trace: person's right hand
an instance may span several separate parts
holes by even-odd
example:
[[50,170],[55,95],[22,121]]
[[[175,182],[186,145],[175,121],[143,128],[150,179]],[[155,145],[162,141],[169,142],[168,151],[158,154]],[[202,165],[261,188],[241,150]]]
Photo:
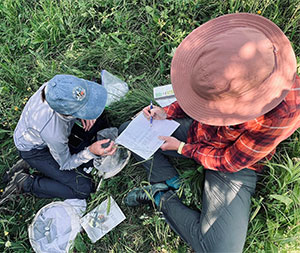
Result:
[[110,145],[108,147],[104,148],[103,149],[102,144],[108,143],[111,140],[109,139],[103,139],[105,140],[100,140],[95,142],[91,145],[89,147],[90,152],[91,152],[96,155],[103,156],[113,155],[115,152],[117,148],[114,142],[115,141],[111,141]]
[[96,119],[92,120],[87,120],[81,119],[81,121],[83,128],[85,131],[89,131],[95,123],[96,121]]
[[151,116],[152,116],[154,120],[162,120],[167,118],[167,115],[163,108],[157,106],[153,106],[152,110],[151,108],[150,110],[150,105],[149,105],[142,110],[145,117],[149,120]]

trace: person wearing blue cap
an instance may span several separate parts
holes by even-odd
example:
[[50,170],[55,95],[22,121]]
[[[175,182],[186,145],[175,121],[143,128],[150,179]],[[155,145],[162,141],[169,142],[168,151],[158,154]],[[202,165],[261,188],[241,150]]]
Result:
[[[101,156],[113,155],[116,149],[112,140],[108,146],[109,139],[97,141],[92,144],[90,139],[78,153],[73,153],[68,144],[72,129],[77,118],[81,120],[86,135],[90,135],[91,131],[95,132],[102,128],[101,123],[100,116],[104,110],[107,98],[107,92],[105,88],[97,83],[89,81],[70,75],[56,75],[49,81],[42,85],[36,93],[27,102],[14,132],[14,139],[15,145],[22,159],[18,167],[15,171],[8,173],[10,181],[2,195],[2,199],[7,199],[12,194],[18,192],[30,193],[38,197],[45,198],[52,198],[57,197],[65,199],[71,198],[86,199],[94,189],[91,178],[84,171],[84,167],[90,167],[93,158]],[[38,175],[31,175],[23,171],[25,167],[30,167],[34,168],[39,172]],[[106,143],[107,148],[102,147]]]

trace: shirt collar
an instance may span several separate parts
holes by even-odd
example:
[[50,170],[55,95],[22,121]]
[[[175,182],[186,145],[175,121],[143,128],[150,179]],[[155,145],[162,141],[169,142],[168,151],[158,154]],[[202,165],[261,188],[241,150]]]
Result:
[[68,122],[73,120],[77,118],[76,117],[69,115],[70,116],[63,115],[59,113],[55,112],[57,116],[65,121],[69,121]]

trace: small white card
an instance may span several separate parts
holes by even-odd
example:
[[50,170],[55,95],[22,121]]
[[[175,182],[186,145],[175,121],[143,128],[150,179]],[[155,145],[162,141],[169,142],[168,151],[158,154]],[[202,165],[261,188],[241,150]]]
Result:
[[153,89],[154,97],[155,99],[159,98],[163,98],[173,96],[175,95],[172,87],[172,84],[169,84],[167,85],[155,87]]
[[104,201],[98,206],[82,218],[81,219],[81,224],[84,229],[93,243],[94,243],[101,238],[119,224],[126,218],[122,211],[111,196],[109,201],[109,198]]
[[167,85],[155,87],[153,89],[153,93],[155,101],[162,107],[168,106],[169,105],[176,101],[176,98],[172,87],[172,83]]

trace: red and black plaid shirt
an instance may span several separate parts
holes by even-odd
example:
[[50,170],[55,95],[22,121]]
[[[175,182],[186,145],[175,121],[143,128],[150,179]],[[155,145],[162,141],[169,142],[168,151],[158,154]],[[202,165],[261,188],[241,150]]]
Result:
[[[270,159],[275,152],[276,146],[282,141],[289,137],[300,125],[300,77],[297,76],[294,84],[291,90],[285,98],[279,105],[269,112],[253,120],[240,124],[232,126],[213,126],[194,121],[189,129],[187,141],[182,150],[182,154],[187,157],[192,158],[197,162],[201,164],[207,169],[226,172],[235,172],[244,168],[248,168],[259,171],[263,166],[256,163],[264,158]],[[169,118],[184,118],[186,115],[180,107],[178,103],[174,103],[164,108]]]

